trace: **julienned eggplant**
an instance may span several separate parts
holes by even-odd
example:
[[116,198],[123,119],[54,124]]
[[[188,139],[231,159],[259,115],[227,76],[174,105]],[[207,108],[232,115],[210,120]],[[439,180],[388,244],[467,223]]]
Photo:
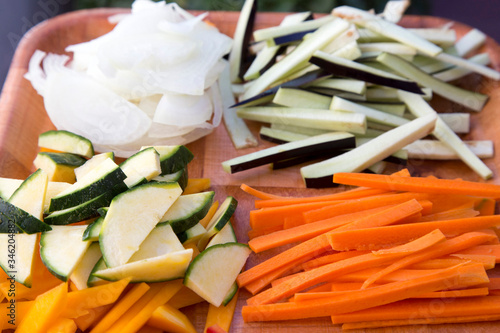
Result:
[[320,67],[329,73],[334,75],[356,79],[371,83],[403,90],[422,95],[424,94],[416,82],[369,67],[365,65],[337,57],[332,56],[323,52],[318,51],[310,58],[309,62]]
[[229,173],[234,173],[257,167],[263,165],[296,157],[312,155],[327,151],[342,150],[355,147],[355,136],[346,132],[332,132],[324,134],[272,147],[228,160],[222,163],[223,169]]
[[322,70],[314,70],[303,75],[295,79],[289,81],[277,86],[271,88],[259,94],[252,97],[239,102],[230,107],[236,107],[249,106],[253,102],[263,99],[271,95],[274,95],[281,87],[294,88],[300,87],[310,83],[316,80],[330,76],[330,74]]

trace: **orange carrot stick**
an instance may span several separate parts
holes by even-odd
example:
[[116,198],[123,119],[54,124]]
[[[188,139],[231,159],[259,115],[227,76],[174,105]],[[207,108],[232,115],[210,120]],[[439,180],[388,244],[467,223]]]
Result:
[[475,230],[489,228],[500,225],[500,215],[482,216],[460,219],[396,225],[355,230],[335,231],[328,233],[327,237],[333,249],[338,251],[353,250],[374,250],[380,248],[382,243],[387,246],[401,244],[417,238],[434,230],[439,229],[448,237],[452,237]]
[[489,229],[488,231],[478,231],[467,233],[445,241],[441,243],[418,252],[413,253],[405,257],[400,259],[387,267],[381,270],[376,274],[372,275],[368,280],[367,279],[361,289],[366,288],[372,283],[375,283],[379,278],[389,273],[422,261],[443,256],[452,253],[483,243],[494,237]]
[[277,199],[261,200],[255,201],[255,208],[262,208],[271,207],[286,206],[298,204],[314,202],[323,201],[334,201],[350,199],[356,199],[364,197],[386,193],[388,191],[376,189],[361,188],[327,195],[320,196]]
[[412,199],[421,200],[426,200],[429,195],[422,193],[403,193],[399,194],[388,194],[376,195],[364,198],[349,200],[339,203],[334,206],[321,208],[307,212],[304,212],[304,217],[307,223],[309,223],[325,219],[330,217],[357,211],[362,207],[365,209],[369,209],[394,204],[399,204]]
[[481,287],[479,288],[473,288],[453,290],[437,291],[426,293],[422,293],[414,298],[451,298],[464,297],[487,296],[489,292],[488,287]]
[[460,251],[460,254],[474,254],[487,255],[491,255],[495,256],[496,260],[496,264],[500,262],[500,245],[496,244],[494,245],[480,245],[468,248]]
[[283,225],[285,217],[292,216],[305,212],[325,207],[332,207],[339,204],[334,201],[321,201],[319,202],[314,202],[287,206],[266,208],[250,211],[250,217],[249,221],[251,228],[269,228],[274,226]]
[[332,218],[307,224],[293,228],[283,230],[251,239],[248,244],[255,253],[261,252],[269,249],[299,241],[303,241],[339,227],[343,225],[350,224],[360,225],[370,223],[371,226],[375,225],[379,226],[388,224],[397,223],[402,219],[420,212],[422,208],[418,201],[413,199],[399,205],[383,206],[385,207],[367,210],[363,210],[353,213],[336,216]]
[[286,265],[293,261],[302,259],[307,260],[319,255],[325,252],[331,248],[325,235],[323,234],[295,246],[255,266],[254,266],[238,275],[237,282],[240,287],[244,286],[256,280],[270,272]]
[[475,297],[471,299],[462,298],[453,300],[452,302],[445,302],[439,303],[439,310],[436,312],[436,304],[435,300],[429,299],[409,299],[396,302],[355,312],[340,314],[332,316],[332,322],[335,324],[357,322],[364,322],[382,320],[410,320],[424,318],[449,318],[458,317],[466,315],[471,316],[500,314],[500,297],[496,296],[486,296],[482,297]]
[[257,198],[265,200],[270,199],[279,199],[286,198],[281,196],[263,192],[253,188],[245,184],[241,184],[240,188],[247,193]]
[[441,212],[431,214],[424,216],[420,219],[420,222],[436,221],[445,220],[455,219],[468,218],[474,217],[480,215],[479,211],[478,211],[473,208],[460,208],[456,209],[453,209]]
[[379,320],[342,324],[342,330],[389,327],[398,326],[430,325],[443,324],[451,324],[468,323],[477,322],[496,321],[500,320],[500,314],[495,314],[491,315],[474,315],[476,316],[465,315],[452,317],[424,318],[418,318],[394,320]]
[[244,286],[253,296],[262,290],[271,283],[278,278],[282,276],[289,271],[294,267],[299,264],[302,260],[298,260],[297,262],[295,261],[292,262],[271,272],[248,284]]
[[360,173],[336,173],[334,176],[334,183],[383,189],[393,191],[405,191],[420,192],[442,194],[461,194],[475,196],[495,198],[500,198],[500,186],[495,184],[474,182],[455,179],[441,179],[422,177],[403,177],[395,175],[387,175]]
[[[311,270],[296,274],[293,278],[287,280],[248,299],[247,304],[252,305],[269,304],[290,296],[297,292],[301,291],[320,283],[327,282],[340,275],[371,267],[379,266],[393,261],[397,258],[408,254],[406,251],[395,251],[393,254],[384,256],[377,256],[371,253],[354,257],[316,268]],[[423,248],[425,248],[442,240],[442,236],[437,233],[431,233],[413,241],[409,245],[405,244],[404,248],[411,248],[417,251]]]
[[487,282],[488,278],[484,269],[481,265],[470,264],[441,270],[437,273],[413,280],[391,283],[368,289],[334,297],[311,301],[278,303],[242,306],[242,317],[245,322],[299,319],[328,316],[357,311],[382,305],[417,296],[419,294],[457,286],[464,287]]
[[303,270],[310,270],[324,265],[354,257],[365,254],[369,253],[369,251],[342,251],[344,252],[339,252],[315,258],[303,263],[302,266]]

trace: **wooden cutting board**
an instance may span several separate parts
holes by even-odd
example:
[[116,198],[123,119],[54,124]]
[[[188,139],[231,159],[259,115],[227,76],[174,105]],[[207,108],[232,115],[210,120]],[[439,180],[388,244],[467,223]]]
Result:
[[[68,13],[40,24],[27,33],[19,45],[11,65],[0,100],[0,177],[24,178],[34,170],[32,164],[37,152],[37,139],[39,134],[54,127],[46,115],[41,98],[23,77],[27,70],[29,59],[36,49],[56,53],[63,53],[66,46],[95,38],[111,30],[113,26],[106,20],[110,15],[129,12],[124,9],[95,9]],[[222,124],[210,135],[188,145],[195,157],[189,168],[190,177],[207,177],[211,179],[218,200],[222,200],[228,195],[234,196],[239,202],[238,208],[233,220],[239,241],[247,242],[248,213],[253,207],[253,199],[238,188],[243,183],[277,194],[301,196],[337,191],[340,189],[305,189],[297,167],[273,172],[266,166],[233,175],[226,174],[221,167],[221,161],[272,145],[261,141],[258,148],[235,150]],[[464,139],[490,139],[498,147],[500,138],[497,133],[500,124],[496,110],[500,105],[500,90],[499,83],[472,74],[459,83],[466,88],[488,94],[490,100],[483,111],[472,115],[472,130]],[[231,332],[334,332],[341,331],[340,327],[331,325],[328,318],[274,323],[244,323],[239,312],[249,294],[241,291]],[[482,181],[461,162],[435,162],[411,159],[408,166],[413,175],[433,175],[444,178],[460,178],[477,181]],[[489,332],[498,331],[499,322],[456,325],[416,326],[412,327],[366,330],[372,332]],[[238,18],[239,12],[210,12],[208,17],[222,32],[232,36]],[[445,19],[430,17],[407,16],[400,23],[407,27],[438,27],[450,21]],[[186,311],[199,331],[203,329],[207,305],[190,306]],[[258,13],[255,28],[271,26],[280,22],[285,13]],[[481,52],[488,52],[495,69],[500,70],[500,46],[489,37]],[[469,111],[438,97],[433,99],[432,104],[439,112]],[[488,182],[500,183],[499,173],[500,155],[485,161],[494,172],[495,177]],[[273,253],[269,252],[261,255],[252,255],[247,263],[251,267]],[[470,27],[457,23],[452,24],[459,37],[468,31]],[[256,134],[261,124],[249,122],[251,128]]]

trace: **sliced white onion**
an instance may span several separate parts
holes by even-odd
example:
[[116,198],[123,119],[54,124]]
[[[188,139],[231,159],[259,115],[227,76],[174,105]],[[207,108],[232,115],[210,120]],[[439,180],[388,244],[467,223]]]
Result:
[[197,96],[183,94],[165,93],[158,104],[153,120],[155,122],[162,124],[182,127],[187,126],[194,126],[210,120],[213,110],[211,98],[209,94],[205,94]]

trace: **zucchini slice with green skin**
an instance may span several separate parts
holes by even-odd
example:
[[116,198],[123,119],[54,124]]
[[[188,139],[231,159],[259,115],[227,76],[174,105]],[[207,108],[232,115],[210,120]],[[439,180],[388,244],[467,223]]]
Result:
[[116,281],[125,278],[131,278],[131,282],[159,282],[177,279],[184,277],[186,271],[192,259],[193,253],[193,249],[184,249],[179,251],[171,252],[155,257],[127,263],[113,268],[100,269],[92,273],[93,276],[110,281]]
[[213,201],[215,192],[212,191],[204,192],[186,195],[181,195],[167,211],[158,224],[169,224],[175,233],[180,233],[192,227],[200,221],[207,213]]
[[[161,175],[171,174],[180,170],[184,169],[187,165],[194,157],[192,153],[189,149],[182,145],[176,145],[174,146],[154,146],[154,149],[159,153],[160,159],[161,171]],[[150,147],[142,147],[141,150],[146,149]]]
[[230,243],[237,242],[237,240],[235,232],[231,222],[229,221],[219,232],[212,237],[206,247],[206,248],[219,244]]
[[71,274],[69,279],[75,284],[78,290],[81,290],[87,288],[87,283],[91,273],[96,264],[102,256],[98,242],[93,242],[95,243],[91,243],[84,255]]
[[74,207],[93,199],[98,196],[109,191],[114,186],[122,182],[126,177],[126,176],[119,166],[110,159],[107,159],[94,168],[81,179],[71,186],[51,199],[51,202],[49,208],[49,212],[52,212],[69,208]]
[[236,280],[238,275],[241,271],[251,251],[248,245],[239,243],[227,243],[212,246],[201,252],[191,263],[185,275],[184,284],[185,285],[207,301],[217,307],[221,305]]
[[84,164],[87,160],[81,156],[69,153],[61,153],[39,152],[33,163],[36,168],[43,169],[48,175],[50,181],[56,181],[74,183],[76,179],[74,170]]
[[67,281],[69,277],[86,252],[91,242],[81,240],[86,227],[85,225],[79,225],[77,226],[54,226],[51,231],[43,232],[40,237],[40,256],[44,264],[50,272],[63,281]]
[[112,201],[106,214],[100,234],[99,241],[104,260],[109,268],[120,266],[128,262],[131,257],[139,248],[148,235],[156,226],[164,214],[173,204],[181,194],[182,190],[177,183],[169,183],[152,182],[130,189],[116,196]]
[[10,278],[14,278],[18,282],[29,288],[32,286],[32,269],[34,256],[36,252],[36,246],[38,246],[38,234],[14,234],[12,233],[6,234],[1,233],[0,236],[0,248],[5,249],[0,252],[0,267],[8,274]]
[[183,191],[186,187],[188,182],[188,170],[187,166],[181,170],[175,172],[170,174],[160,175],[157,176],[152,179],[152,181],[167,182],[177,182]]
[[92,241],[94,242],[99,240],[99,234],[101,230],[104,219],[104,218],[105,217],[101,216],[95,220],[87,226],[82,236],[82,240],[87,241]]
[[22,179],[7,178],[1,177],[0,178],[0,198],[5,199],[3,200],[8,200],[19,186],[20,186],[23,181]]
[[77,180],[81,179],[82,178],[89,172],[98,165],[108,158],[109,158],[114,161],[114,153],[112,152],[108,152],[99,154],[93,156],[82,165],[74,170],[75,175]]
[[149,181],[161,173],[160,156],[156,150],[152,147],[141,150],[128,158],[120,164],[120,167],[127,176],[128,177],[132,176],[130,171],[135,171],[142,177]]
[[204,250],[210,239],[221,230],[230,220],[236,209],[238,202],[234,197],[228,196],[222,203],[217,210],[211,219],[207,224],[206,231],[198,241],[197,245],[200,250]]
[[[46,223],[42,222],[44,209],[45,197],[48,185],[48,176],[42,169],[38,169],[25,180],[21,184],[14,192],[8,201],[0,200],[0,232],[6,233],[13,232],[12,227],[17,232],[23,232],[31,234],[43,231],[47,231],[51,229]],[[12,223],[15,225],[8,225]]]
[[41,147],[63,152],[71,153],[90,158],[94,155],[94,149],[92,144],[90,140],[81,136],[68,131],[62,130],[52,130],[43,133],[39,135],[38,142],[38,146]]
[[92,269],[88,278],[87,283],[87,287],[91,287],[107,283],[107,281],[93,275],[96,272],[107,268],[107,267],[104,260],[101,255],[100,259],[98,259],[98,260]]
[[222,163],[223,169],[229,173],[233,173],[282,160],[303,156],[313,155],[322,152],[336,150],[341,150],[355,147],[355,140],[354,135],[346,132],[332,132],[280,145],[231,159]]
[[190,243],[191,242],[195,242],[197,243],[202,236],[206,233],[206,230],[199,222],[192,227],[184,231],[180,232],[176,234],[179,240],[182,244]]
[[133,254],[129,261],[130,262],[134,262],[163,255],[172,252],[184,250],[184,247],[177,237],[170,225],[161,225],[155,227],[141,244],[139,250]]
[[343,154],[321,162],[302,167],[300,171],[307,187],[332,187],[336,185],[333,182],[333,175],[338,172],[358,172],[363,170],[403,148],[408,144],[427,135],[433,131],[437,117],[434,113],[426,116],[417,118],[408,123],[395,128],[377,137],[362,145]]
[[110,202],[117,193],[115,190],[111,190],[77,206],[68,208],[63,210],[56,211],[45,217],[44,221],[48,224],[53,225],[64,225],[73,223],[81,221],[95,216],[99,213],[96,211],[100,208],[109,206]]

